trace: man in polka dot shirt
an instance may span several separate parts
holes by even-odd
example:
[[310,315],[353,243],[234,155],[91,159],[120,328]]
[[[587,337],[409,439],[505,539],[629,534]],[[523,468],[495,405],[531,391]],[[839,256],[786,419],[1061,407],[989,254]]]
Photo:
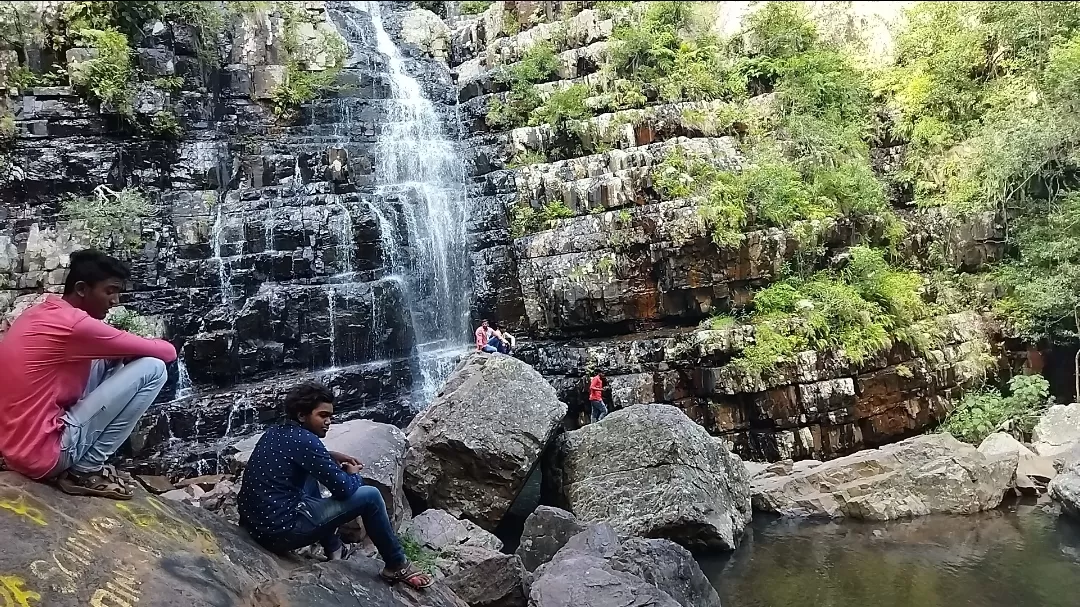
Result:
[[[320,542],[329,561],[347,558],[349,552],[337,533],[341,525],[359,517],[386,565],[380,575],[390,583],[403,582],[418,589],[432,585],[432,580],[408,561],[389,520],[384,501],[378,489],[364,484],[360,474],[362,464],[350,456],[328,451],[320,439],[325,437],[331,423],[334,395],[324,385],[310,382],[295,386],[285,398],[286,423],[268,430],[258,442],[248,462],[238,500],[240,523],[256,541],[273,552],[283,553]],[[320,484],[330,491],[331,498],[322,498],[319,488]]]

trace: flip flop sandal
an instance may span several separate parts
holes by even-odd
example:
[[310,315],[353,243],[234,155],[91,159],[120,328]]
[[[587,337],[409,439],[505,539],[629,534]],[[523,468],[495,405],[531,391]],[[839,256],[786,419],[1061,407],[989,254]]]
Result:
[[397,583],[404,583],[415,589],[424,589],[434,585],[434,579],[410,562],[407,566],[397,571],[391,572],[384,568],[380,573],[380,577],[385,581],[393,585]]
[[56,486],[62,491],[70,495],[80,496],[101,497],[120,500],[131,500],[132,492],[125,486],[109,479],[105,475],[98,473],[85,476],[78,476],[65,471],[55,482]]

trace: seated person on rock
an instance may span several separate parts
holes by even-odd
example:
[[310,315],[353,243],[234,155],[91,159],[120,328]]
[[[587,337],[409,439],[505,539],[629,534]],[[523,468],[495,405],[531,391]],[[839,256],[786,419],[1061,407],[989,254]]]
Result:
[[491,330],[487,319],[483,319],[480,326],[476,329],[475,334],[476,347],[478,351],[486,351],[491,334]]
[[140,337],[117,329],[102,321],[115,304],[131,272],[120,260],[91,249],[70,254],[70,266],[62,297],[51,295],[19,316],[0,342],[0,453],[8,468],[35,479],[52,479],[64,493],[125,499],[132,497],[132,484],[105,462],[120,448],[167,381],[166,364],[178,358],[174,347],[167,341]]
[[508,334],[503,332],[498,325],[495,325],[487,344],[483,351],[489,353],[494,353],[496,352],[508,355],[512,353],[513,344],[511,340],[514,339]]
[[[363,466],[355,458],[328,450],[320,439],[325,437],[331,423],[334,395],[324,385],[310,382],[298,385],[289,392],[284,402],[287,420],[284,424],[270,428],[258,442],[247,464],[238,498],[240,523],[256,541],[272,552],[282,554],[319,542],[329,560],[345,559],[350,554],[337,533],[340,526],[359,517],[386,565],[379,575],[389,583],[404,582],[415,588],[427,588],[433,580],[408,561],[390,522],[382,496],[377,488],[364,484],[359,472]],[[322,498],[319,487],[320,483],[331,492],[331,498]]]

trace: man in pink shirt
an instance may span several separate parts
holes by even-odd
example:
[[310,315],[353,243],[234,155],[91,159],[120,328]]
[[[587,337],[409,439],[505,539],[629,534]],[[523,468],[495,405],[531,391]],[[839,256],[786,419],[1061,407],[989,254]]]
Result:
[[35,479],[53,479],[61,490],[73,494],[129,499],[133,489],[106,462],[130,435],[142,415],[158,395],[167,380],[166,364],[177,359],[175,348],[165,340],[147,339],[119,330],[102,321],[117,301],[130,272],[121,261],[97,251],[87,250],[72,253],[63,297],[51,296],[18,317],[0,343],[0,454],[9,468]]
[[489,324],[487,319],[482,320],[481,326],[476,329],[475,334],[476,347],[478,351],[483,350],[488,346],[489,334]]

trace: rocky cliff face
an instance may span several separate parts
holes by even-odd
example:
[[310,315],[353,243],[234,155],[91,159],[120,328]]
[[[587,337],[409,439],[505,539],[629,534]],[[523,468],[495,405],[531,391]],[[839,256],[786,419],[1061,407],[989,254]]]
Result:
[[[463,117],[471,129],[470,193],[480,210],[470,222],[475,291],[473,315],[496,320],[534,338],[522,341],[518,353],[546,376],[575,413],[584,410],[587,377],[599,369],[609,376],[614,407],[646,403],[674,403],[711,432],[729,439],[741,455],[758,459],[832,457],[913,434],[943,418],[950,397],[984,373],[996,356],[993,324],[973,312],[939,318],[943,338],[939,347],[921,357],[900,345],[856,365],[835,352],[805,352],[767,378],[742,376],[723,369],[755,336],[746,326],[717,331],[697,327],[714,314],[747,306],[756,292],[774,282],[803,246],[798,235],[805,226],[752,230],[736,246],[718,247],[713,242],[694,200],[662,200],[649,171],[675,150],[694,155],[723,170],[739,171],[745,162],[732,131],[704,118],[723,111],[724,102],[649,103],[647,107],[606,113],[572,124],[580,139],[571,146],[547,124],[500,131],[489,127],[484,117],[495,100],[505,100],[507,85],[498,70],[519,62],[538,41],[553,40],[560,65],[554,81],[536,85],[541,94],[584,82],[605,90],[604,58],[618,19],[588,8],[546,20],[543,3],[495,3],[479,17],[457,20],[452,32],[451,64],[456,73]],[[904,259],[923,259],[933,250],[944,250],[947,266],[972,269],[1001,256],[1003,232],[992,216],[957,223],[936,210],[905,210],[900,212],[909,234],[899,250]],[[839,218],[812,226],[826,252],[839,254],[855,243],[880,241],[882,225]],[[537,233],[515,234],[515,213],[523,207],[538,213],[550,205],[568,209]],[[900,147],[872,151],[878,170],[887,175]],[[768,114],[772,101],[769,94],[750,100],[751,111]],[[519,167],[524,156],[541,162]],[[902,206],[903,192],[893,192],[894,202]]]
[[[136,187],[152,203],[149,212],[132,219],[139,247],[126,254],[134,266],[133,290],[123,304],[156,321],[182,353],[183,368],[165,401],[148,416],[132,444],[141,458],[179,438],[188,448],[191,467],[213,466],[219,439],[276,416],[280,392],[295,380],[313,373],[342,391],[341,409],[402,425],[452,368],[459,345],[467,340],[468,268],[463,264],[465,195],[453,91],[446,68],[409,46],[412,55],[402,55],[387,30],[399,31],[401,16],[378,3],[290,2],[301,14],[289,28],[278,9],[245,11],[226,28],[222,67],[208,66],[199,55],[188,23],[147,23],[148,34],[133,52],[145,71],[183,80],[177,92],[142,82],[135,105],[136,120],[174,109],[180,126],[171,138],[131,131],[117,115],[89,103],[66,86],[22,90],[14,100],[16,137],[10,158],[22,177],[5,185],[0,210],[0,314],[11,318],[44,292],[61,288],[67,253],[91,243],[84,225],[61,213],[61,200],[68,195],[88,195],[101,184],[113,191]],[[303,106],[292,118],[277,118],[270,112],[271,98],[288,74],[289,48],[338,34],[349,48],[333,92]],[[314,51],[301,68],[314,75],[328,66]]]

